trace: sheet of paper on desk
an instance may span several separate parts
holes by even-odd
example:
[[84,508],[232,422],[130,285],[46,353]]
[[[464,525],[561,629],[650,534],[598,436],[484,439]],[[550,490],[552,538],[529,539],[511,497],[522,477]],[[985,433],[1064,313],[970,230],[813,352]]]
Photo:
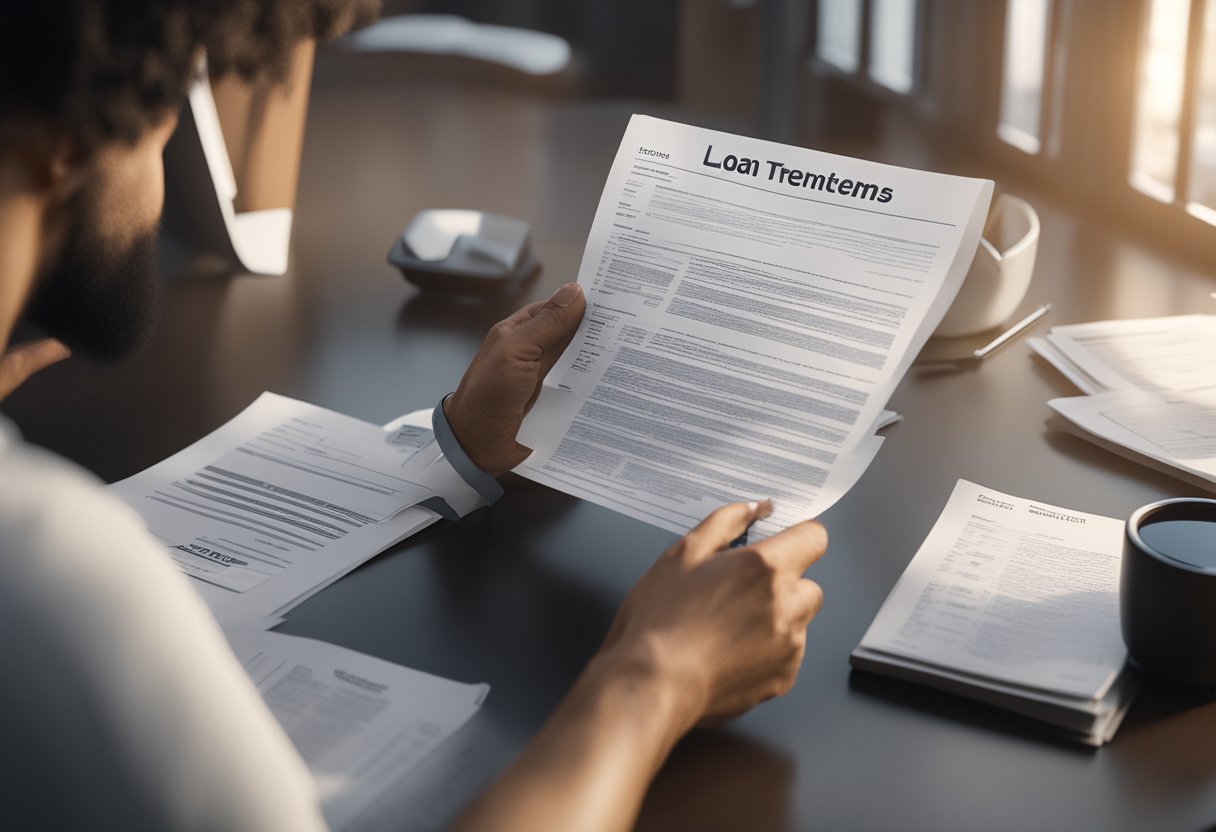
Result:
[[589,304],[580,330],[547,379],[519,439],[536,452],[518,469],[519,474],[676,532],[684,532],[725,502],[773,497],[777,511],[754,530],[759,537],[823,511],[861,476],[880,443],[873,435],[876,421],[899,380],[954,298],[977,247],[993,183],[904,169],[634,115],[608,176],[578,274]]
[[1191,392],[1125,389],[1081,397],[1060,398],[1049,401],[1049,406],[1067,420],[1069,429],[1094,443],[1160,471],[1183,479],[1208,491],[1216,490],[1216,389]]
[[1148,319],[1103,321],[1054,327],[1046,340],[1071,364],[1097,383],[1099,391],[1123,389],[1166,389],[1180,391],[1216,390],[1216,316],[1195,314]]
[[1059,416],[1053,424],[1108,450],[1207,490],[1216,489],[1216,350],[1216,316],[1195,314],[1148,319],[1103,321],[1055,327],[1047,338],[1032,341],[1031,347],[1065,375],[1087,396],[1055,399],[1048,403]]
[[1101,383],[1073,361],[1054,344],[1046,338],[1032,337],[1027,340],[1028,347],[1052,365],[1083,393],[1089,395],[1104,392],[1107,388]]
[[1119,629],[1118,589],[1123,523],[1116,519],[1073,511],[1001,493],[960,479],[943,512],[881,608],[850,661],[857,667],[911,679],[985,701],[1049,722],[1090,744],[1101,744],[1113,733],[1134,695],[1134,683],[1124,672],[1127,655]]
[[488,685],[457,683],[311,639],[237,628],[228,632],[229,641],[272,712],[285,729],[317,780],[326,819],[334,830],[348,828],[386,799],[400,812],[401,797],[387,791],[404,789],[403,779],[476,713],[490,691]]
[[435,494],[416,473],[419,451],[431,441],[428,432],[386,434],[379,426],[268,392],[228,423],[174,456],[110,487],[140,514],[150,531],[166,544],[170,553],[222,622],[248,621],[282,614],[318,590],[386,548],[435,521],[438,515],[415,504]]

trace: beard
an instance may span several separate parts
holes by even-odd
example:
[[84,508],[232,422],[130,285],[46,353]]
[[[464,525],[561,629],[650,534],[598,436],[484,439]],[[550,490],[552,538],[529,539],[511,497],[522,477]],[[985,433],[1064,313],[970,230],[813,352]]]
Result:
[[149,343],[160,313],[160,283],[157,266],[159,224],[120,245],[102,234],[101,209],[91,189],[82,190],[64,245],[56,259],[41,270],[26,312],[26,319],[68,346],[74,353],[107,363],[117,362],[139,353]]

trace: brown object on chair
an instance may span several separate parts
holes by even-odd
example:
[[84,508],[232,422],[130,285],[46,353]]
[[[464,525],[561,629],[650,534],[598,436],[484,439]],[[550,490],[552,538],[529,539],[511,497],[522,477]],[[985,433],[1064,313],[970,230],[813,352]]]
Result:
[[234,210],[241,212],[280,208],[294,209],[299,178],[301,156],[316,43],[307,40],[296,48],[287,79],[272,85],[264,81],[251,83],[234,76],[212,81],[212,91],[237,186]]

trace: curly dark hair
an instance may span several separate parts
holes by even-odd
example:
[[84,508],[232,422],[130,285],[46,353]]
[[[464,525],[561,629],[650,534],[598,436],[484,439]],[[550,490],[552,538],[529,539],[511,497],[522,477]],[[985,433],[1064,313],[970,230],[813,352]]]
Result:
[[150,126],[179,106],[196,74],[199,55],[204,52],[212,78],[234,72],[247,79],[283,77],[295,45],[308,38],[330,39],[350,28],[371,22],[378,15],[380,0],[16,0],[0,12],[0,128],[33,122],[67,134],[86,152],[114,140],[134,141]]

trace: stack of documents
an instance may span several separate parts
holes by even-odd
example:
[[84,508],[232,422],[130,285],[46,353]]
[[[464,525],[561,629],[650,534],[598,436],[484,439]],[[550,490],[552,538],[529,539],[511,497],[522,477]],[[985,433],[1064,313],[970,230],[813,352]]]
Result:
[[1051,400],[1050,407],[1061,416],[1060,426],[1098,445],[1209,491],[1216,487],[1216,316],[1198,314],[1151,319],[1096,322],[1054,328],[1046,339],[1031,339],[1030,346],[1088,395]]
[[1064,736],[1095,747],[1112,739],[1136,692],[1137,681],[1126,668],[1127,654],[1119,631],[1118,590],[1123,523],[1115,519],[1077,512],[1007,495],[960,479],[942,514],[849,659],[854,667],[920,683],[998,706],[1045,723]]
[[952,302],[976,252],[992,191],[992,182],[898,168],[634,115],[608,176],[579,271],[588,309],[580,328],[546,380],[518,440],[535,451],[517,471],[523,476],[680,534],[725,502],[773,498],[775,511],[753,530],[758,538],[821,513],[848,491],[866,469],[883,441],[875,435],[893,390]]

